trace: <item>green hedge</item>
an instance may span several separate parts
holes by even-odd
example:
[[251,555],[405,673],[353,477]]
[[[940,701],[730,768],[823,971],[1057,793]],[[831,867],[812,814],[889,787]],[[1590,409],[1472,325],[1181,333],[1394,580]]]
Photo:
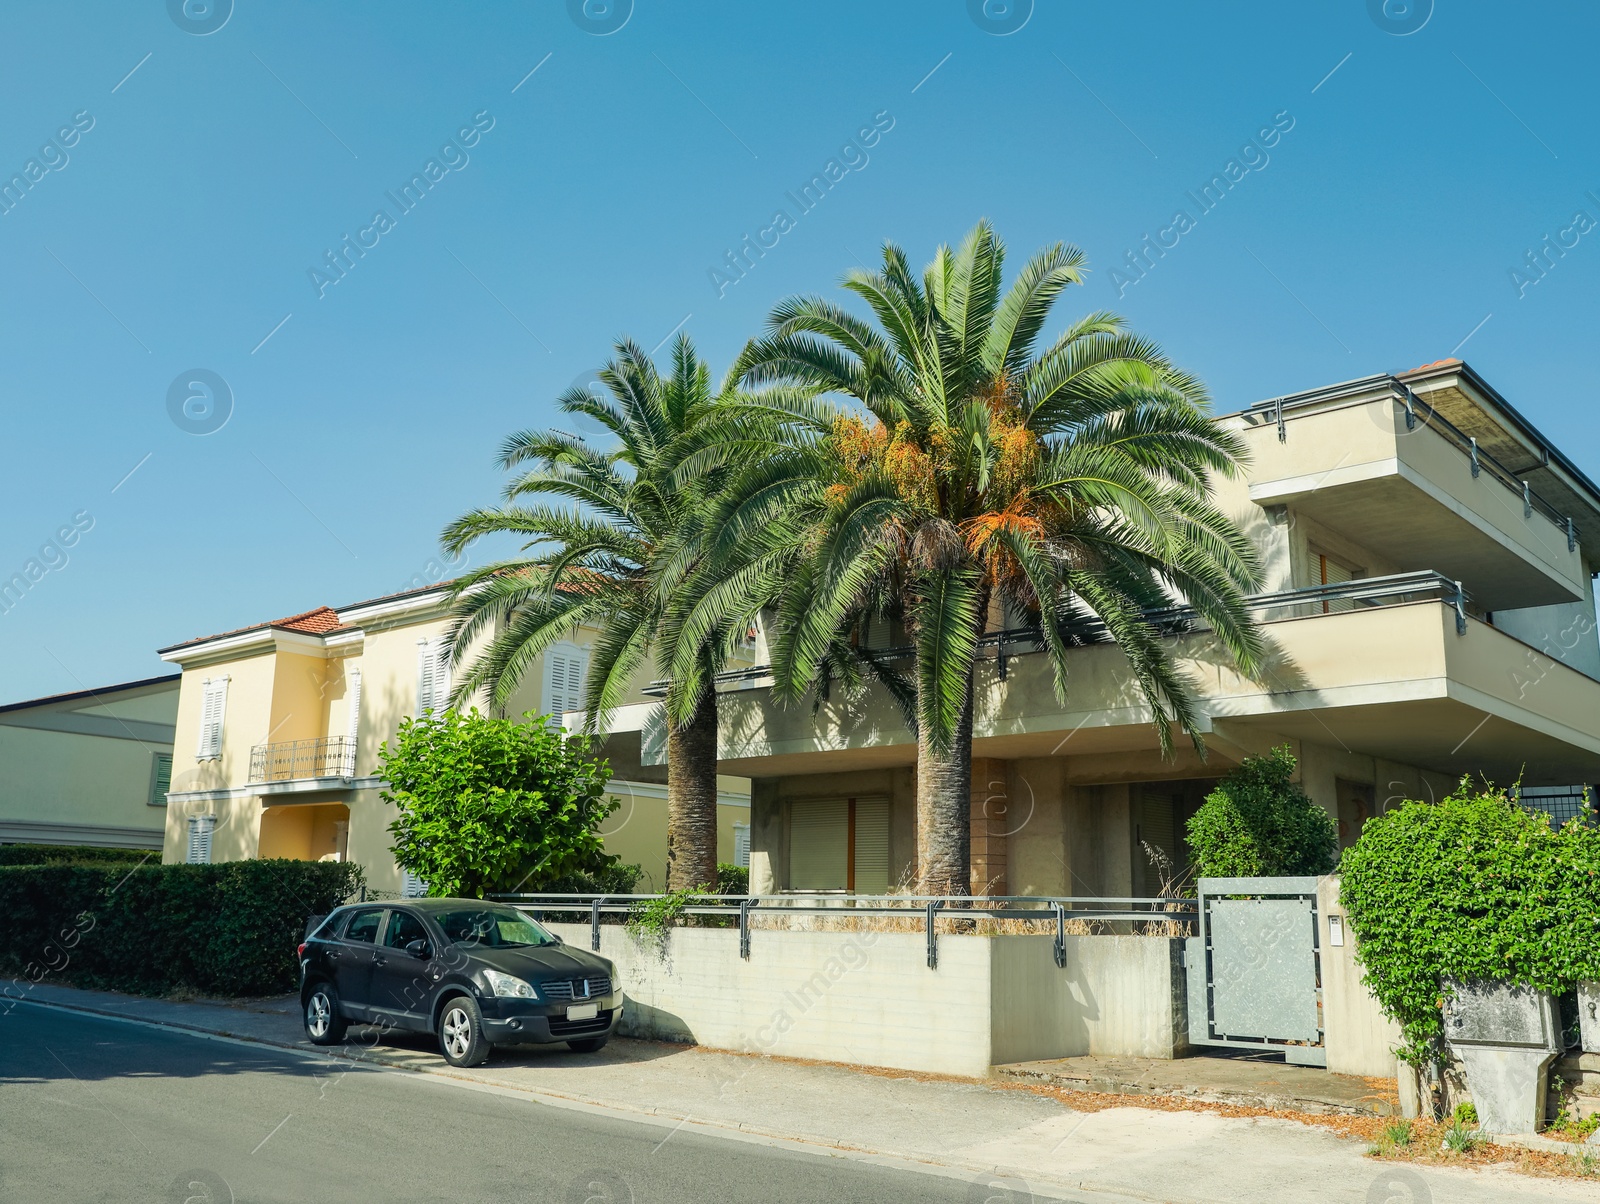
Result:
[[36,844],[0,844],[0,866],[56,864],[54,863],[114,863],[135,864],[147,860],[159,863],[161,855],[159,850],[148,850]]
[[0,977],[0,996],[21,997],[39,980],[152,995],[184,990],[212,996],[266,995],[293,991],[299,982],[295,951],[309,916],[328,912],[362,883],[361,867],[349,863],[252,860],[210,865],[148,865],[132,868],[75,864],[0,867]]

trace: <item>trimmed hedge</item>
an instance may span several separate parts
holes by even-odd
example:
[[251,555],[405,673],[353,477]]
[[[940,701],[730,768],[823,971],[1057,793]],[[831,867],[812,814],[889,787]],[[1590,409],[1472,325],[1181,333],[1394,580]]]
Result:
[[53,864],[58,863],[114,863],[135,864],[148,860],[159,863],[160,850],[151,850],[34,844],[0,844],[0,866]]
[[310,916],[330,911],[362,884],[361,868],[354,864],[287,860],[252,860],[208,865],[148,865],[134,868],[73,864],[0,867],[0,974],[13,979],[0,985],[0,997],[22,998],[40,980],[149,995],[183,990],[216,996],[266,995],[292,992],[298,985],[297,947]]

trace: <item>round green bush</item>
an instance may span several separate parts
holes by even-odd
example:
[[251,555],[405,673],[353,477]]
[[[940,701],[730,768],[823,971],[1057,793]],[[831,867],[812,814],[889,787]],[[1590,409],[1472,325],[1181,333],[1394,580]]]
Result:
[[1441,1053],[1443,979],[1511,982],[1554,993],[1568,991],[1579,981],[1600,979],[1600,831],[1575,821],[1555,831],[1547,815],[1518,808],[1502,791],[1463,780],[1455,792],[1436,803],[1409,801],[1367,822],[1357,843],[1345,851],[1341,863],[1341,900],[1357,939],[1356,954],[1374,996],[1405,1033],[1400,1055],[1419,1066]]
[[1260,756],[1246,758],[1239,767],[1221,780],[1186,825],[1192,859],[1197,877],[1318,876],[1332,871],[1337,859],[1337,830],[1333,819],[1292,781],[1297,762],[1287,745]]

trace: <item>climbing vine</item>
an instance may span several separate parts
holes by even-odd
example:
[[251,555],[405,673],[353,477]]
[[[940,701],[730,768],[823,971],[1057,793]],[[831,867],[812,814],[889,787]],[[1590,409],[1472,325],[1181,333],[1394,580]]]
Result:
[[1517,807],[1503,791],[1463,779],[1456,790],[1438,803],[1410,801],[1367,822],[1357,843],[1345,851],[1341,864],[1341,900],[1358,940],[1357,955],[1367,982],[1385,1012],[1401,1026],[1404,1039],[1399,1055],[1419,1067],[1442,1056],[1444,979],[1512,982],[1555,993],[1571,990],[1578,981],[1600,980],[1600,831],[1576,821],[1554,830],[1547,815]]

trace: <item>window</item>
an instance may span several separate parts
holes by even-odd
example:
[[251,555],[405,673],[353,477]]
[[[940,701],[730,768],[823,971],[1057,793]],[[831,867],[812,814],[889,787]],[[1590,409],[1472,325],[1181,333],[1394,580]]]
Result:
[[790,824],[790,887],[799,890],[843,890],[863,894],[886,894],[889,886],[889,807],[887,799],[859,799],[803,801],[793,805]]
[[485,905],[466,910],[437,913],[433,917],[449,939],[457,944],[493,947],[545,946],[555,944],[555,938],[524,914],[509,907],[493,905]]
[[383,913],[379,907],[355,912],[346,926],[343,938],[347,941],[365,943],[375,943],[380,920]]
[[428,939],[428,933],[421,921],[413,914],[398,910],[390,912],[390,917],[383,944],[388,948],[403,949],[412,941]]
[[191,864],[209,864],[212,860],[212,837],[215,824],[215,816],[195,816],[188,819],[188,841],[186,861]]
[[171,784],[172,754],[156,752],[152,754],[151,779],[148,804],[152,806],[166,806],[167,796]]
[[402,894],[403,898],[415,898],[426,897],[428,893],[428,885],[418,876],[410,870],[403,870]]
[[560,726],[564,712],[581,711],[585,708],[584,679],[587,667],[587,654],[581,647],[568,643],[557,643],[545,653],[545,674],[544,711],[551,716],[551,726]]
[[734,864],[741,867],[748,868],[750,863],[750,827],[748,823],[734,824]]
[[202,683],[202,699],[201,718],[196,756],[198,760],[220,759],[222,748],[222,733],[224,724],[228,677],[223,676],[218,678],[207,678]]
[[442,639],[418,641],[419,674],[418,697],[416,715],[420,718],[430,711],[441,714],[447,706],[451,687],[451,670],[447,647]]

